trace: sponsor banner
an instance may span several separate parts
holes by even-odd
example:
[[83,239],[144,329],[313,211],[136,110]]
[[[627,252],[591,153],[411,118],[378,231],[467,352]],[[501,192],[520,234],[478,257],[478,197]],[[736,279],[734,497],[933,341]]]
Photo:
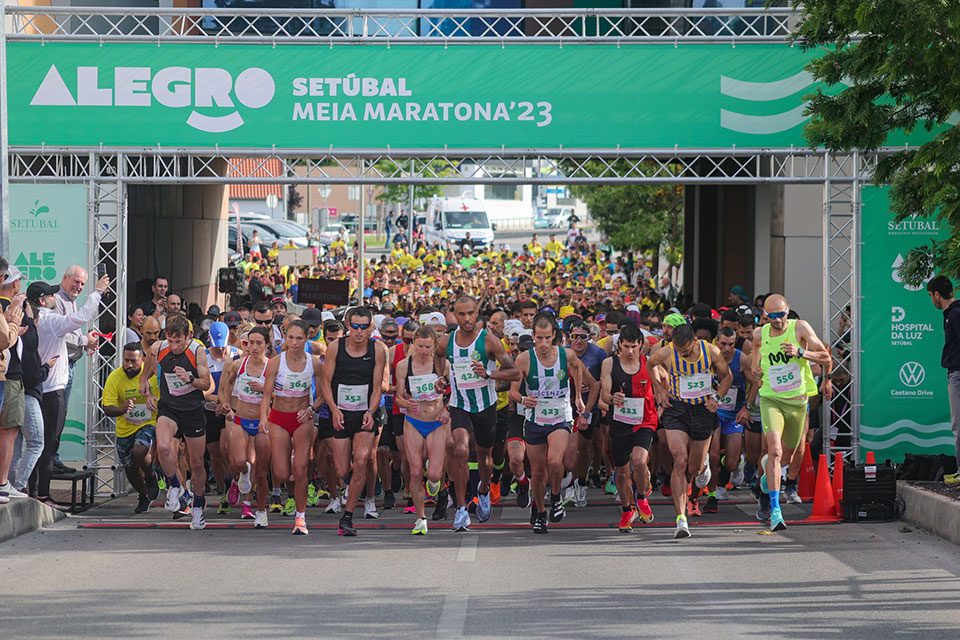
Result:
[[861,308],[863,353],[861,359],[862,380],[860,386],[863,405],[861,412],[861,458],[869,450],[875,451],[878,460],[889,458],[899,462],[905,453],[954,454],[954,438],[951,430],[946,374],[939,364],[943,344],[942,313],[933,306],[924,286],[911,287],[902,283],[895,272],[910,249],[931,239],[947,239],[949,230],[941,229],[937,220],[911,217],[895,224],[888,200],[888,188],[867,186],[862,191],[862,231],[863,245],[861,265],[863,301]]
[[[58,284],[67,268],[73,264],[88,265],[88,234],[87,191],[86,185],[48,185],[10,184],[10,261],[22,271],[25,277],[21,291],[31,282],[44,281],[50,284]],[[66,420],[59,451],[63,460],[82,460],[86,459],[85,442],[87,383],[85,356],[75,367]],[[81,305],[86,298],[85,292],[77,302]]]
[[[196,44],[14,42],[7,45],[10,145],[33,145],[327,148],[551,147],[584,148],[803,147],[804,97],[818,87],[803,66],[819,53],[784,44],[724,45],[538,45],[501,47],[485,45],[336,46]],[[889,144],[903,145],[904,135],[893,135]]]

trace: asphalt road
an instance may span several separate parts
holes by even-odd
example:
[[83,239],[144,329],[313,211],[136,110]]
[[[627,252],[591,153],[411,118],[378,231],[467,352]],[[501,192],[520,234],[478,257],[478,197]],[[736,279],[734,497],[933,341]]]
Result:
[[[5,594],[0,609],[0,638],[448,638],[457,637],[524,638],[889,638],[956,638],[960,632],[960,551],[922,531],[901,532],[902,523],[818,525],[795,525],[776,535],[762,535],[750,504],[722,504],[720,513],[697,520],[692,539],[673,541],[671,508],[662,501],[654,506],[659,526],[638,527],[626,536],[612,527],[619,513],[610,499],[592,490],[590,503],[542,537],[529,532],[526,511],[508,505],[496,508],[489,527],[458,535],[432,522],[427,537],[409,536],[412,517],[397,510],[387,512],[356,538],[344,539],[334,534],[335,517],[308,510],[309,537],[290,536],[291,518],[272,517],[270,530],[241,529],[237,513],[207,519],[224,527],[194,532],[159,508],[134,517],[130,499],[116,501],[0,546],[0,568]],[[784,511],[788,521],[806,517],[809,508],[791,506]],[[129,524],[174,526],[165,528],[114,528]]]

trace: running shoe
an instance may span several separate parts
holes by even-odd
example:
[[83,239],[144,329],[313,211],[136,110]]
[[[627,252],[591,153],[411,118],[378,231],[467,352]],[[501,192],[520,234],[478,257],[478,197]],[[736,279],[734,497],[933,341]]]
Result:
[[512,473],[505,472],[499,484],[499,489],[501,497],[509,495],[512,489],[514,479]]
[[675,539],[689,538],[691,535],[689,528],[686,517],[682,515],[677,516],[676,522]]
[[192,497],[188,492],[184,491],[180,498],[179,505],[179,510],[173,514],[173,519],[179,519],[185,516],[190,516],[192,512]]
[[734,486],[742,486],[744,482],[745,478],[743,468],[744,464],[741,458],[741,462],[737,469],[731,474],[730,483]]
[[147,496],[151,502],[158,498],[160,490],[159,482],[155,474],[151,472],[146,475],[150,476],[146,480]]
[[549,516],[550,522],[556,523],[561,521],[565,516],[564,504],[562,500],[558,500],[551,505]]
[[375,498],[369,497],[364,500],[364,517],[367,519],[377,519],[380,515],[377,509]]
[[390,510],[394,508],[396,503],[396,499],[394,493],[391,491],[385,493],[385,495],[382,507],[385,510]]
[[313,485],[316,491],[319,498],[324,500],[329,499],[331,495],[325,486],[324,486],[318,481]]
[[572,483],[563,490],[562,501],[564,505],[575,504],[576,500],[576,491],[577,489],[574,483]]
[[453,528],[454,532],[464,532],[468,531],[471,521],[469,513],[465,507],[459,507],[455,514]]
[[245,471],[240,473],[239,486],[239,491],[243,494],[248,494],[252,489],[252,485],[250,480],[251,466],[248,460],[245,464]]
[[636,507],[632,507],[627,510],[622,512],[618,530],[622,533],[629,533],[632,529],[632,525],[634,521],[639,515]]
[[672,490],[670,482],[670,478],[668,476],[660,487],[662,496],[667,497],[672,497]]
[[606,494],[613,495],[617,493],[617,491],[613,476],[611,475],[607,481],[604,487],[604,493]]
[[257,511],[255,516],[254,523],[254,528],[260,529],[261,528],[268,528],[268,520],[267,511]]
[[489,494],[490,504],[494,506],[499,505],[501,497],[501,487],[500,483],[493,483],[493,481],[490,485],[490,492]]
[[293,516],[296,510],[295,498],[289,496],[288,499],[284,505],[281,510],[282,515],[287,516]]
[[644,497],[637,501],[637,510],[640,521],[645,524],[648,524],[654,521],[654,515],[650,506],[648,499]]
[[217,510],[217,514],[229,514],[231,510],[231,506],[226,495],[223,495]]
[[435,508],[431,519],[435,521],[445,520],[447,517],[447,513],[448,489],[441,489],[437,495]]
[[161,475],[157,475],[157,484],[158,490],[164,490],[167,488],[165,478]]
[[702,516],[702,512],[700,508],[698,500],[695,498],[690,498],[687,503],[687,516],[691,517],[698,516],[696,517]]
[[952,474],[945,474],[943,477],[944,483],[949,486],[953,486],[960,485],[960,472]]
[[276,495],[271,495],[268,508],[269,512],[280,513],[283,509],[283,504],[280,496]]
[[307,507],[314,507],[319,506],[320,496],[313,484],[308,484],[308,488]]
[[705,506],[703,508],[703,513],[718,513],[718,498],[715,496],[708,496]]
[[576,497],[575,502],[575,506],[579,508],[585,508],[587,505],[587,487],[584,485],[580,485],[579,481],[575,479],[574,484]]
[[338,535],[350,537],[353,537],[357,535],[357,530],[353,523],[351,518],[345,515],[341,517],[338,526]]
[[770,531],[773,532],[784,530],[787,528],[782,515],[781,509],[777,507],[770,510]]
[[339,496],[332,499],[329,503],[325,508],[325,513],[330,514],[335,514],[340,513],[341,509],[341,497]]
[[402,475],[400,469],[393,469],[391,466],[391,485],[394,489],[394,491],[398,491],[403,484],[403,480]]
[[135,513],[144,513],[148,511],[151,504],[151,501],[148,495],[140,495],[137,506],[135,509]]
[[292,532],[293,535],[308,535],[308,530],[305,523],[305,518],[296,517],[294,526]]
[[537,512],[533,518],[532,529],[534,534],[548,534],[547,518],[547,514],[545,510],[544,512]]
[[[243,503],[242,508],[241,516],[241,520],[250,519],[254,519],[254,513],[250,504],[248,503]],[[265,511],[262,513],[266,513]]]
[[590,480],[593,484],[594,488],[598,489],[602,489],[604,485],[604,482],[600,473],[599,472],[595,472],[590,476]]
[[531,503],[530,494],[530,484],[529,481],[525,483],[518,483],[516,491],[517,499],[517,506],[524,509],[530,507]]
[[724,501],[729,499],[728,494],[728,490],[724,487],[717,487],[717,499],[720,500],[724,500]]
[[416,518],[415,525],[411,532],[412,535],[426,535],[428,531],[428,526],[426,518]]
[[798,493],[798,487],[796,482],[789,481],[785,483],[783,492],[781,494],[781,502],[788,504],[801,504],[802,500]]
[[475,496],[469,500],[467,507],[469,514],[476,514],[479,501],[477,496]]
[[241,493],[239,489],[239,485],[236,480],[232,480],[229,488],[226,495],[228,500],[229,504],[233,505],[237,505],[240,501]]
[[769,519],[771,515],[770,499],[768,494],[762,494],[758,501],[758,508],[756,514],[757,520],[764,521]]
[[492,510],[490,492],[486,494],[478,496],[478,504],[476,512],[478,522],[482,523],[487,521],[491,518]]
[[697,474],[695,481],[698,488],[705,488],[709,484],[712,474],[709,463],[709,453],[707,453],[704,463],[705,467],[704,471],[698,475]]
[[[427,480],[425,487],[425,491],[427,496],[432,498],[436,498],[439,492],[442,484],[438,481],[434,482]],[[407,506],[412,506],[412,497],[407,499],[411,501]]]
[[201,530],[205,528],[206,524],[205,520],[203,516],[203,508],[199,507],[192,507],[192,520],[190,524],[190,529],[195,530]]
[[167,495],[165,503],[165,509],[170,512],[176,512],[180,510],[180,498],[184,491],[182,487],[170,487],[167,492]]

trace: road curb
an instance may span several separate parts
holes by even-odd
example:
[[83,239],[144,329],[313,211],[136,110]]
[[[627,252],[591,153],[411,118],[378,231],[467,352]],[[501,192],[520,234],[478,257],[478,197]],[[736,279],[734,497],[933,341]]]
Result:
[[26,498],[18,499],[11,499],[9,503],[0,506],[0,543],[7,541],[23,534],[31,532],[54,523],[67,517],[66,513],[48,506],[34,499]]
[[951,499],[932,492],[922,490],[899,481],[897,487],[897,493],[902,499],[904,503],[903,519],[956,544],[960,544],[960,502]]

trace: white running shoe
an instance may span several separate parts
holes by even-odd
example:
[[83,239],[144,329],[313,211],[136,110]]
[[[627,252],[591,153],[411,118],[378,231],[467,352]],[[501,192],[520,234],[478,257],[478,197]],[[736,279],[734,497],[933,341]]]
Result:
[[415,525],[412,531],[412,535],[426,535],[428,531],[428,527],[426,518],[416,518]]
[[730,481],[733,486],[738,487],[743,485],[744,479],[744,473],[743,468],[745,463],[743,457],[741,457],[741,460],[737,468],[731,475]]
[[201,530],[205,528],[206,524],[205,520],[203,516],[203,507],[192,507],[192,520],[190,525],[190,529],[195,530]]
[[721,486],[717,486],[717,499],[723,501],[728,500],[728,494],[726,488]]
[[364,501],[364,517],[368,519],[374,519],[379,518],[379,513],[377,510],[375,498],[366,498]]
[[329,504],[325,508],[325,513],[332,514],[336,514],[340,513],[341,509],[341,497],[339,496],[332,499]]
[[573,484],[572,484],[563,489],[562,502],[565,506],[566,505],[575,503],[576,499],[576,493],[577,487]]
[[184,490],[182,487],[169,487],[165,504],[165,509],[170,512],[174,513],[180,510],[180,498]]
[[676,522],[675,539],[687,538],[691,536],[686,517],[684,516],[679,516]]
[[698,488],[705,488],[710,482],[712,475],[709,463],[709,453],[707,453],[704,462],[705,470],[696,477],[695,481]]
[[576,484],[576,506],[579,508],[585,508],[587,505],[587,487],[579,485],[578,481],[574,484]]
[[241,493],[246,494],[250,493],[252,489],[252,484],[250,480],[251,466],[249,461],[245,462],[246,472],[241,472],[240,476],[239,487]]
[[268,517],[266,511],[258,511],[255,513],[254,524],[254,528],[267,528],[268,524]]

